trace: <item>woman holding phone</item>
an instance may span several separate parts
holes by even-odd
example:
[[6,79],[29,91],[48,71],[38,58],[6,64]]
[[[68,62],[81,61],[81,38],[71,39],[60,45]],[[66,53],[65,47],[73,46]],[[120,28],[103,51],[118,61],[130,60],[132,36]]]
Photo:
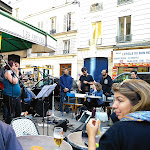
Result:
[[[142,80],[134,79],[128,79],[119,84],[118,83],[114,83],[112,88],[114,92],[114,96],[115,100],[112,106],[117,116],[120,121],[115,123],[115,124],[106,131],[102,136],[99,142],[99,146],[98,150],[149,150],[150,144],[149,145],[150,137],[150,86],[148,83]],[[99,124],[98,121],[99,120],[91,119],[88,124],[87,126],[89,150],[93,150],[96,149],[95,140],[95,136],[97,132]]]

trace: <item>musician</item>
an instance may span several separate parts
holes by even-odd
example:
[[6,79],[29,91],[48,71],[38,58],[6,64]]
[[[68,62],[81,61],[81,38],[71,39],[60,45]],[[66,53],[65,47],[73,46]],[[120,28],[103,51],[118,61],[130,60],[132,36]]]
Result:
[[[19,81],[17,77],[19,74],[18,67],[15,66],[15,64],[9,61],[8,63],[9,64],[5,66],[6,72],[5,71],[3,82],[4,86],[3,95],[4,103],[6,104],[8,111],[7,115],[7,119],[4,121],[9,124],[10,124],[11,120],[12,120],[12,116],[15,117],[19,117],[21,114],[21,104],[19,98],[19,97],[21,93],[21,89],[19,85]],[[15,73],[15,74],[13,73],[14,71]],[[10,66],[11,68],[8,67]]]

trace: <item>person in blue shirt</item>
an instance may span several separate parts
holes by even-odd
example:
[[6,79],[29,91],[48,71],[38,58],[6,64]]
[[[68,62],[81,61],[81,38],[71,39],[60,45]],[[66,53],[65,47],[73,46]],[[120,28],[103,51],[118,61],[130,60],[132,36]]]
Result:
[[8,125],[0,121],[0,150],[13,150],[11,149],[16,150],[23,150],[22,146],[21,145],[16,137],[16,135],[14,131],[11,126]]
[[[67,96],[66,93],[69,92],[70,92],[73,82],[73,78],[69,75],[69,71],[68,68],[66,68],[64,69],[64,73],[60,78],[59,82],[60,88],[60,97],[61,95],[60,100],[60,111],[63,112],[63,104],[64,100],[67,100]],[[69,111],[68,108],[65,108],[65,110],[68,114]]]
[[88,98],[87,101],[84,102],[84,104],[87,108],[88,109],[92,109],[90,108],[96,107],[102,105],[103,105],[103,100],[102,96],[103,94],[102,85],[100,83],[96,83],[93,85],[93,89],[90,91],[89,95],[98,96],[102,97],[100,98],[95,98],[97,99],[93,98]]

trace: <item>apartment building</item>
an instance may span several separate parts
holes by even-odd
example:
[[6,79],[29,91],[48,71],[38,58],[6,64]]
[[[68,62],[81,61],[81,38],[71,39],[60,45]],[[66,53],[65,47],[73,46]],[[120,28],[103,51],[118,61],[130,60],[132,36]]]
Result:
[[109,73],[113,78],[119,74],[124,72],[128,72],[132,70],[136,70],[140,72],[148,72],[150,69],[150,62],[149,58],[150,54],[150,2],[143,0],[91,0],[93,1],[85,0],[51,0],[47,5],[42,2],[41,7],[36,7],[34,11],[30,1],[29,2],[27,9],[15,6],[18,10],[14,9],[14,14],[18,15],[25,10],[25,14],[21,15],[25,21],[38,27],[51,34],[55,38],[57,39],[57,49],[55,53],[43,54],[44,53],[32,54],[28,50],[28,59],[22,59],[23,64],[29,64],[31,63],[38,64],[39,60],[41,65],[47,65],[47,63],[54,67],[54,76],[61,76],[62,68],[69,67],[72,75],[77,80],[81,74],[81,69],[84,65],[88,68],[88,72],[93,75],[95,80],[99,81],[101,77],[101,73],[102,69],[108,69]]
[[87,67],[89,71],[89,73],[93,75],[96,81],[99,81],[102,69],[108,69],[109,73],[113,78],[119,74],[124,72],[128,72],[132,70],[136,70],[140,72],[149,71],[150,61],[149,59],[150,55],[150,22],[150,10],[149,12],[150,3],[149,1],[139,0],[113,0],[109,1],[103,0],[92,0],[94,1],[81,0],[80,19],[79,37],[78,58],[78,70],[83,65]]
[[[36,54],[31,53],[31,49],[28,50],[28,57],[24,59],[21,60],[22,68],[24,64],[30,66],[28,65],[37,66],[48,66],[52,67],[53,71],[53,75],[57,77],[61,76],[63,73],[64,68],[69,68],[70,75],[76,80],[77,80],[77,58],[78,28],[79,22],[78,17],[79,7],[78,5],[74,5],[70,2],[65,0],[59,1],[52,0],[48,3],[41,3],[42,9],[37,9],[33,10],[33,4],[29,1],[28,0],[28,4],[23,1],[21,1],[16,4],[15,5],[13,14],[17,17],[17,16],[27,22],[45,31],[50,34],[56,39],[57,39],[57,50],[53,53],[41,53],[39,48],[38,54],[36,50]],[[36,7],[38,2],[34,4]]]

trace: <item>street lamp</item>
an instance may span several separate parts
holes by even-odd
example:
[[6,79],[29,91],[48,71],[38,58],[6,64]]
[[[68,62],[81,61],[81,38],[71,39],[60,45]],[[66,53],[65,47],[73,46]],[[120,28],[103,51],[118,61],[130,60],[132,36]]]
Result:
[[78,4],[80,8],[80,1],[75,0],[71,3],[74,5]]

